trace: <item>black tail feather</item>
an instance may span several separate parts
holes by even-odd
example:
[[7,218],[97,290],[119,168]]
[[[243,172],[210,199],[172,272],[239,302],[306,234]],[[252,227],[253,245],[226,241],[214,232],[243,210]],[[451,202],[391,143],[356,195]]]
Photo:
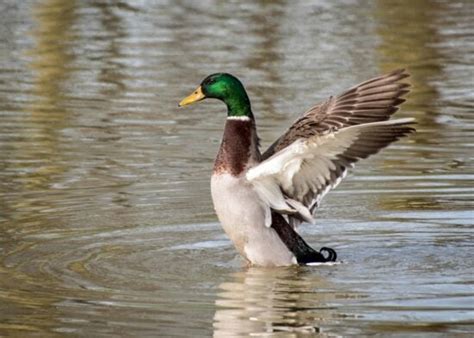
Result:
[[[338,258],[336,253],[332,248],[323,247],[319,252],[310,247],[304,240],[282,216],[282,215],[272,210],[272,228],[276,231],[280,238],[287,247],[296,257],[298,264],[303,265],[310,263],[321,262],[334,262]],[[323,256],[323,252],[327,252],[327,257]]]

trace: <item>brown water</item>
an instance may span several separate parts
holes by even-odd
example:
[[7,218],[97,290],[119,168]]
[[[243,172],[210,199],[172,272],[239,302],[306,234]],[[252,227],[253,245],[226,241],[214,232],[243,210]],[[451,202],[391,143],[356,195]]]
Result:
[[[318,333],[322,336],[365,334],[436,335],[474,332],[474,158],[474,3],[470,1],[344,1],[337,4],[327,1],[261,1],[257,2],[185,1],[34,1],[3,0],[0,9],[0,336],[216,336],[263,335],[296,336],[306,333]],[[249,89],[264,146],[273,141],[297,115],[320,100],[375,75],[405,66],[410,70],[413,91],[398,117],[415,116],[418,132],[375,157],[358,165],[353,174],[325,199],[315,226],[302,226],[302,234],[314,247],[329,246],[335,248],[344,264],[334,266],[276,269],[244,268],[213,214],[209,190],[210,172],[225,120],[224,107],[219,102],[207,102],[182,110],[176,106],[209,72],[228,71],[240,77]]]

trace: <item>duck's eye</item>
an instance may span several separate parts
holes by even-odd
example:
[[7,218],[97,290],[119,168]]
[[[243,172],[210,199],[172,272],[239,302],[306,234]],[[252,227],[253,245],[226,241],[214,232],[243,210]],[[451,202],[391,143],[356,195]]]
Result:
[[203,84],[207,86],[213,85],[216,81],[213,79],[207,79]]

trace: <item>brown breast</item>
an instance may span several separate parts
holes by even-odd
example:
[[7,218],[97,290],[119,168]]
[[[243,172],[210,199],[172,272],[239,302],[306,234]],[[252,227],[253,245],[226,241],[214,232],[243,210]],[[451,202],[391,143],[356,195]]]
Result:
[[225,126],[222,142],[214,164],[214,173],[228,172],[235,176],[239,175],[245,170],[248,163],[252,158],[258,156],[258,144],[255,127],[255,124],[253,120],[238,120],[228,119]]

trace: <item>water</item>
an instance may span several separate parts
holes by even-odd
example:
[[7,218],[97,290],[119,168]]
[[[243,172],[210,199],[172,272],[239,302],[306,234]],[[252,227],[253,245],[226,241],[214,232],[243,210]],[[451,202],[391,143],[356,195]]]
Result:
[[[0,326],[0,336],[235,336],[252,334],[268,336],[389,334],[430,336],[474,332],[473,136],[474,8],[472,1],[417,1],[321,2],[157,1],[103,2],[81,1],[6,1],[0,3]],[[264,147],[270,144],[298,114],[319,101],[358,82],[399,67],[409,67],[413,90],[398,117],[416,117],[418,132],[361,164],[339,187],[325,198],[315,225],[300,228],[305,238],[315,247],[326,245],[336,249],[343,263],[333,266],[268,269],[244,267],[218,224],[210,202],[209,180],[224,121],[223,105],[213,101],[178,110],[177,102],[192,91],[206,74],[218,71],[232,72],[244,81],[251,97]]]

